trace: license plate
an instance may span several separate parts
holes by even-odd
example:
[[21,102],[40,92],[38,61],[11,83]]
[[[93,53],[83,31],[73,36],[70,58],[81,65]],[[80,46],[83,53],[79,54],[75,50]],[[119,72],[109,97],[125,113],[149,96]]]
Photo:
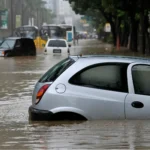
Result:
[[61,53],[61,49],[53,49],[53,53]]

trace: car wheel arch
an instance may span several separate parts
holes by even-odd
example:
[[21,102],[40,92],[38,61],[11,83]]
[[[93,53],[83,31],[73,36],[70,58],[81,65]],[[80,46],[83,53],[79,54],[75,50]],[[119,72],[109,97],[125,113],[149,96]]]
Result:
[[64,107],[62,108],[58,108],[51,110],[50,111],[54,114],[52,115],[62,114],[66,113],[65,114],[67,113],[68,114],[74,114],[80,116],[82,117],[80,118],[83,118],[85,120],[90,120],[90,119],[82,110],[75,108],[68,107]]

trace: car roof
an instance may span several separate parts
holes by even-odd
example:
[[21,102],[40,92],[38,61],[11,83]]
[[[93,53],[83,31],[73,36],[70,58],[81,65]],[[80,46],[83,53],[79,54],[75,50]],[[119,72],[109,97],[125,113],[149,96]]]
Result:
[[56,39],[58,38],[54,39],[49,39],[48,41],[56,40],[68,42],[64,39],[58,39],[60,38]]
[[131,56],[126,56],[110,55],[85,55],[81,56],[71,56],[69,57],[76,61],[79,60],[83,61],[82,60],[89,62],[89,61],[93,61],[93,60],[98,63],[101,62],[108,62],[106,61],[110,62],[114,62],[127,63],[150,63],[150,58],[135,57]]
[[45,24],[47,25],[42,25],[42,27],[51,27],[56,26],[57,27],[59,25],[55,24]]
[[5,39],[15,40],[22,39],[25,40],[23,39],[33,40],[31,38],[27,38],[17,37],[9,37]]
[[21,27],[32,27],[38,29],[38,27],[36,26],[29,25],[25,25]]
[[5,39],[13,39],[14,40],[21,39],[21,37],[9,37]]

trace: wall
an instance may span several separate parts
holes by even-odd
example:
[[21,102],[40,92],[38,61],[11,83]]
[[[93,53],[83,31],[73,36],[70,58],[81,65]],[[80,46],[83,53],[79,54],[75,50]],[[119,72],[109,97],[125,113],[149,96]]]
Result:
[[8,29],[0,29],[0,38],[2,38],[7,37],[11,35],[11,0],[0,0],[1,1],[0,6],[0,10],[2,10],[7,9],[8,11]]

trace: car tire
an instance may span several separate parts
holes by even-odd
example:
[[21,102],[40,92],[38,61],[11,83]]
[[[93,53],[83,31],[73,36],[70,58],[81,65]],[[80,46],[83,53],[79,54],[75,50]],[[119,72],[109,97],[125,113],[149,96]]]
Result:
[[52,120],[57,121],[78,121],[76,120],[81,121],[81,120],[84,121],[88,120],[84,117],[78,114],[70,112],[61,112],[56,114],[55,113],[52,117]]

